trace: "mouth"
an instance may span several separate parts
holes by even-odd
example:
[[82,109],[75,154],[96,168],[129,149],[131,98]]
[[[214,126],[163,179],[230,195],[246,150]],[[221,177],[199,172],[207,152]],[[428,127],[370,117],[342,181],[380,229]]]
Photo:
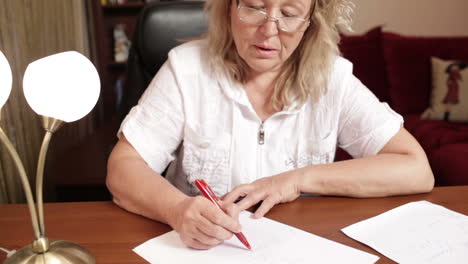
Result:
[[275,51],[278,49],[275,49],[275,48],[264,45],[253,45],[258,49],[264,51]]
[[258,55],[262,57],[270,57],[275,55],[278,53],[278,49],[276,49],[270,46],[262,45],[254,45],[254,47],[256,51],[257,55]]

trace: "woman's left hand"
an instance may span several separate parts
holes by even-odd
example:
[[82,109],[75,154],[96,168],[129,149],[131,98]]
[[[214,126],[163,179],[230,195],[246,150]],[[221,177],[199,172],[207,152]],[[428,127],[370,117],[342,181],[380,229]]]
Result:
[[244,197],[241,201],[237,203],[237,210],[242,211],[262,201],[261,206],[254,212],[254,218],[262,218],[275,204],[289,202],[294,200],[300,196],[300,188],[299,190],[296,174],[292,171],[284,173],[259,179],[249,184],[245,184],[237,186],[230,192],[222,197],[223,202],[234,203],[239,198]]

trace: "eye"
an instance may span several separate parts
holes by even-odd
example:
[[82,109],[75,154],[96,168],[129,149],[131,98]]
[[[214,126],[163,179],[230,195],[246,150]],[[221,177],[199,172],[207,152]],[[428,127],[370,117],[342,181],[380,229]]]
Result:
[[287,12],[282,12],[282,16],[285,17],[293,17],[295,16]]
[[258,5],[247,5],[248,8],[251,8],[257,10],[263,10],[264,8],[264,6]]
[[296,13],[284,10],[281,11],[283,17],[297,17],[297,14]]
[[281,7],[281,12],[284,17],[300,17],[300,13],[301,13],[297,8],[289,6],[287,6],[282,8]]
[[258,1],[241,1],[241,5],[246,7],[258,10],[260,10],[264,9],[264,4]]

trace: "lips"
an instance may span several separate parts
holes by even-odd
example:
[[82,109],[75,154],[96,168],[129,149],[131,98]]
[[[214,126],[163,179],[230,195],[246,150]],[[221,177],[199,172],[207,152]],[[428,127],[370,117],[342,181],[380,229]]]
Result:
[[278,50],[270,46],[264,45],[254,45],[257,55],[264,57],[270,57],[276,55],[278,52]]
[[255,45],[256,48],[267,51],[275,51],[278,50],[274,48],[274,47],[266,45],[261,45],[262,44],[258,45]]

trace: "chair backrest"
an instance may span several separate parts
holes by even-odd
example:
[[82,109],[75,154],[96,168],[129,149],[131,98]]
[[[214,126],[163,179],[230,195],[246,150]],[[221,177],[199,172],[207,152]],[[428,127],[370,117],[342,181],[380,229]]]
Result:
[[167,2],[157,2],[145,7],[140,14],[135,29],[127,65],[126,79],[124,92],[119,113],[122,120],[132,107],[137,104],[138,100],[156,73],[167,59],[168,52],[174,47],[181,44],[183,40],[194,38],[199,36],[206,32],[207,28],[207,23],[205,14],[203,10],[204,1],[169,1]]

